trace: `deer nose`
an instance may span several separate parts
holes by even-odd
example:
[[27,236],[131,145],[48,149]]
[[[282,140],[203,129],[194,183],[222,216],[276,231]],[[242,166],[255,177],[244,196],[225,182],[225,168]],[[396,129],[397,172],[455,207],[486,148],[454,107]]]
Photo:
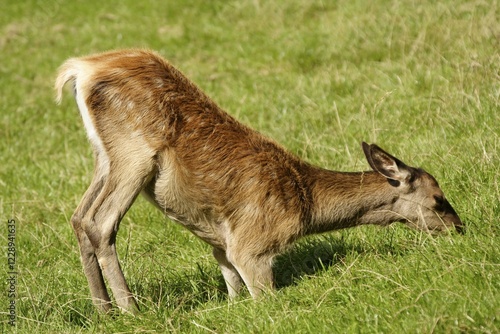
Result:
[[456,231],[460,234],[464,235],[466,231],[466,227],[465,225],[458,216],[458,215],[455,214],[454,216],[450,217],[452,219],[450,219],[454,226]]

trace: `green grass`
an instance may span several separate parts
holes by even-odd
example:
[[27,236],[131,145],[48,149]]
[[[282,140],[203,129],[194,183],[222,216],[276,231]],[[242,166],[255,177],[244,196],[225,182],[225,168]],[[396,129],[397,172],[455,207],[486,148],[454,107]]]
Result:
[[[269,1],[72,1],[3,1],[0,13],[0,218],[4,227],[0,236],[1,249],[7,249],[7,220],[16,220],[17,286],[17,328],[8,326],[8,293],[0,293],[1,332],[38,333],[150,333],[154,332],[281,333],[498,333],[500,329],[500,203],[500,15],[497,1]],[[54,105],[52,85],[57,68],[67,57],[124,47],[145,47],[158,50],[233,116],[275,139],[309,162],[333,169],[351,171],[368,169],[360,148],[360,141],[375,142],[410,164],[424,167],[435,176],[468,227],[467,235],[435,238],[396,225],[385,229],[366,227],[335,232],[302,240],[276,261],[275,270],[278,290],[255,303],[245,295],[234,302],[228,302],[222,277],[208,247],[181,227],[171,223],[140,198],[122,222],[117,244],[125,274],[143,309],[137,317],[125,315],[102,317],[94,311],[79,260],[77,244],[68,221],[91,178],[93,159],[75,103],[68,93],[61,106]],[[6,254],[0,269],[0,280],[6,282],[8,271]]]

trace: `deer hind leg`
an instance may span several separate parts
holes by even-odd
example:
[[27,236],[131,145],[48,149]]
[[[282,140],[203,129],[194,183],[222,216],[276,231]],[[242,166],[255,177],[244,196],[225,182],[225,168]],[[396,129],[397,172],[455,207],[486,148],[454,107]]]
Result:
[[101,191],[107,176],[107,168],[103,159],[96,155],[96,165],[93,178],[91,183],[84,195],[80,203],[71,218],[71,222],[73,229],[78,241],[83,269],[89,285],[93,302],[100,311],[107,312],[110,308],[110,298],[106,289],[101,270],[98,263],[94,248],[91,243],[82,226],[82,222],[83,218]]
[[[85,273],[91,275],[97,272],[97,276],[87,276],[90,286],[93,300],[99,302],[100,300],[109,301],[102,278],[103,275],[108,283],[118,306],[127,311],[134,312],[138,310],[138,306],[127,284],[119,263],[115,245],[117,231],[121,220],[145,185],[152,177],[155,167],[152,157],[139,154],[132,154],[133,161],[131,159],[113,160],[109,166],[113,166],[104,180],[99,194],[81,220],[81,227],[94,250],[93,260],[97,259],[100,269],[98,273],[94,264],[89,261],[93,266]],[[96,184],[101,183],[97,180]],[[131,152],[140,152],[135,150]],[[130,146],[126,148],[130,150]]]
[[228,290],[228,294],[231,299],[235,298],[239,293],[241,289],[243,283],[241,278],[237,270],[231,263],[227,258],[225,251],[218,248],[213,248],[213,254],[216,259],[217,260],[223,276]]

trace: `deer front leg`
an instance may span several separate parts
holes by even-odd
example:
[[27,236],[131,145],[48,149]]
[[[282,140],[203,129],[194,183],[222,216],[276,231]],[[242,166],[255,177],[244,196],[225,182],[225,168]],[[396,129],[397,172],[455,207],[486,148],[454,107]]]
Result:
[[232,299],[236,297],[240,292],[242,284],[242,280],[238,272],[235,267],[231,264],[227,258],[225,251],[214,247],[213,252],[214,256],[218,262],[220,268],[225,281],[228,291],[229,298]]
[[231,262],[237,270],[244,282],[253,298],[255,299],[264,292],[272,290],[274,286],[272,267],[272,257],[263,255],[264,256],[250,256],[247,254],[230,254]]

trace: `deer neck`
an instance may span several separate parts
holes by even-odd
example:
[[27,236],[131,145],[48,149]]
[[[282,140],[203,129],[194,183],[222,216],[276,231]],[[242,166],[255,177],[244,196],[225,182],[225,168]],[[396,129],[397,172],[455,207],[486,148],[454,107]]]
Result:
[[306,234],[318,233],[360,225],[369,224],[387,225],[402,218],[391,210],[399,195],[381,174],[374,172],[365,172],[351,173],[335,172],[322,169],[315,169],[312,174],[313,181],[312,188],[313,207],[310,224]]

